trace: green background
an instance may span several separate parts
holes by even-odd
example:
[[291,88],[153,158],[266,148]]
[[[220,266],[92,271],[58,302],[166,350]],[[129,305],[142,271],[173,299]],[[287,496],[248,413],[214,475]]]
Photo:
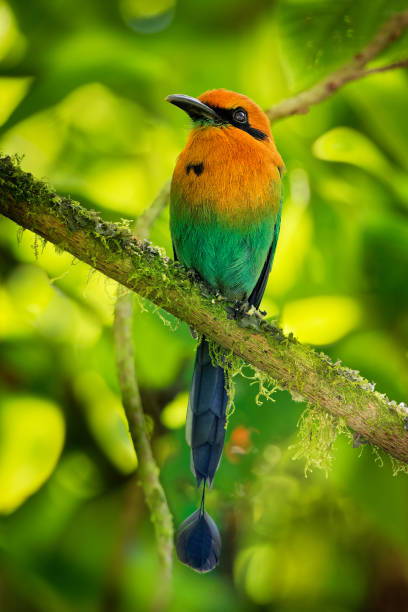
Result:
[[[171,92],[197,96],[207,89],[223,87],[247,94],[265,108],[309,86],[348,61],[405,2],[332,0],[189,0],[0,0],[0,151],[23,154],[22,167],[111,220],[135,219],[149,204],[171,172],[188,133],[189,118],[163,100]],[[157,557],[152,527],[134,472],[137,461],[128,438],[115,369],[112,334],[115,285],[76,260],[36,241],[33,235],[0,218],[0,609],[6,611],[76,612],[145,610],[158,587]],[[273,126],[274,137],[287,166],[281,236],[264,303],[269,315],[296,336],[359,371],[397,402],[408,399],[408,170],[407,70],[395,70],[352,83],[305,115],[283,120]],[[394,476],[389,457],[379,458],[367,445],[356,449],[345,436],[336,440],[331,470],[304,473],[305,459],[293,461],[297,422],[304,407],[280,391],[260,406],[255,401],[258,387],[237,379],[236,410],[228,427],[226,451],[207,505],[223,532],[223,553],[218,570],[202,577],[176,562],[171,610],[218,611],[274,610],[307,612],[388,611],[408,609],[408,476]],[[177,525],[196,507],[198,496],[190,470],[183,425],[195,347],[187,327],[137,298],[134,331],[137,372],[163,482]],[[171,254],[167,209],[154,226],[151,239]],[[406,34],[377,59],[373,66],[398,61],[408,54]]]

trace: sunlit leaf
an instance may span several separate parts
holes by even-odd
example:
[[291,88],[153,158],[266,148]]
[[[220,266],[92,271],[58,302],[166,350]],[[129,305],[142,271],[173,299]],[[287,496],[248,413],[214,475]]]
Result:
[[0,401],[0,512],[11,512],[40,487],[53,471],[63,446],[65,429],[63,417],[57,405],[48,400],[32,396],[5,396]]
[[12,298],[9,293],[5,288],[0,286],[0,338],[13,337],[33,333],[28,323],[23,321],[16,309]]
[[0,78],[0,124],[5,122],[26,93],[31,83],[31,79],[26,77],[18,78],[12,77],[14,78]]
[[243,550],[237,558],[235,567],[236,581],[239,582],[244,581],[246,591],[253,601],[259,604],[264,604],[271,600],[276,587],[276,562],[277,564],[276,554],[271,545],[259,545]]
[[117,468],[126,473],[132,472],[137,467],[137,459],[128,429],[128,426],[122,404],[117,396],[111,391],[98,373],[94,371],[85,371],[78,376],[75,382],[75,387],[78,397],[85,406],[85,414],[91,430],[95,438],[109,458]]
[[392,171],[392,167],[376,145],[363,134],[349,127],[336,127],[323,135],[314,143],[313,150],[314,154],[319,158],[328,161],[349,163],[363,168],[378,175],[383,176]]
[[21,329],[29,327],[40,331],[55,341],[63,341],[76,345],[88,346],[93,344],[98,339],[101,329],[93,317],[82,307],[58,291],[55,286],[50,283],[48,278],[42,269],[34,265],[22,265],[15,268],[14,272],[10,277],[7,285],[10,297],[14,303],[14,309],[13,318],[19,317]]
[[336,341],[354,329],[361,319],[361,310],[356,300],[343,296],[317,296],[286,303],[282,315],[282,324],[285,332],[291,332],[302,342],[319,345],[328,344]]
[[14,15],[8,3],[2,0],[0,2],[0,61],[13,64],[15,62],[20,58],[24,51],[25,47],[25,41],[20,31]]
[[57,120],[55,113],[51,112],[44,112],[37,115],[33,115],[17,125],[5,134],[1,141],[1,148],[12,154],[20,154],[25,156],[22,162],[22,167],[28,169],[40,176],[48,175],[50,166],[60,151],[63,144],[63,133],[62,126]]
[[188,400],[188,393],[182,392],[175,397],[170,403],[166,405],[161,415],[161,419],[164,425],[170,429],[176,429],[184,426],[186,419],[186,415]]
[[286,200],[284,212],[277,249],[271,274],[269,279],[266,293],[266,297],[270,296],[271,298],[284,293],[293,286],[304,263],[305,256],[311,240],[312,234],[312,222],[308,210],[302,205],[300,206],[293,204],[291,200]]

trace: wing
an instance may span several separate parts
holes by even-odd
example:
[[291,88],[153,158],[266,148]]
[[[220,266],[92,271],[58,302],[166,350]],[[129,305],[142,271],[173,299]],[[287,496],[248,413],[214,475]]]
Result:
[[259,278],[248,300],[249,304],[254,306],[258,309],[262,299],[265,290],[272,265],[279,235],[282,209],[282,197],[281,199],[279,210],[275,222],[272,242],[266,260]]

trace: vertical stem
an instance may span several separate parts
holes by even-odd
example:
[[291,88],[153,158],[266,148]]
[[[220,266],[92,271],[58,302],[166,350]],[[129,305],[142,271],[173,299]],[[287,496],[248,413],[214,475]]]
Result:
[[[119,285],[117,299],[115,307],[114,330],[114,339],[118,376],[124,409],[128,422],[129,430],[138,460],[138,480],[141,484],[154,526],[160,565],[160,573],[157,590],[153,600],[152,609],[156,612],[161,612],[167,608],[170,600],[171,590],[173,559],[173,522],[164,491],[159,479],[159,469],[154,459],[147,431],[140,393],[134,367],[134,352],[132,336],[133,294]],[[153,224],[168,201],[169,193],[169,183],[166,183],[149,208],[140,216],[135,225],[136,232],[140,238],[147,238]],[[130,482],[130,487],[134,487],[134,482]]]
[[128,293],[119,296],[116,303],[114,329],[117,367],[123,403],[129,426],[130,433],[138,459],[138,470],[139,480],[144,492],[145,498],[150,511],[150,516],[154,526],[158,549],[161,572],[154,608],[157,611],[166,609],[170,594],[173,559],[173,522],[164,491],[159,479],[159,470],[152,453],[146,429],[145,420],[139,389],[134,369],[134,356],[131,332],[131,325],[133,306],[133,294]]

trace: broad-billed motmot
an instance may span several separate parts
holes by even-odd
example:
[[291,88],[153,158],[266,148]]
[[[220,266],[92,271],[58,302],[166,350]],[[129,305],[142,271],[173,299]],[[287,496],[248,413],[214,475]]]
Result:
[[[187,267],[192,268],[214,289],[231,300],[245,302],[258,308],[260,304],[271,268],[279,234],[282,203],[281,174],[285,166],[273,140],[268,119],[259,106],[246,96],[223,89],[207,91],[197,99],[184,95],[169,95],[167,100],[185,111],[192,118],[193,126],[186,146],[178,158],[171,185],[170,208],[170,226],[175,258]],[[228,391],[223,367],[212,364],[208,343],[204,337],[197,350],[194,371],[188,405],[186,437],[191,449],[191,468],[199,486],[203,481],[203,490],[200,508],[183,522],[177,533],[176,548],[180,561],[200,572],[210,571],[218,564],[221,546],[221,538],[216,525],[204,508],[205,485],[210,488],[220,462],[225,436]]]

